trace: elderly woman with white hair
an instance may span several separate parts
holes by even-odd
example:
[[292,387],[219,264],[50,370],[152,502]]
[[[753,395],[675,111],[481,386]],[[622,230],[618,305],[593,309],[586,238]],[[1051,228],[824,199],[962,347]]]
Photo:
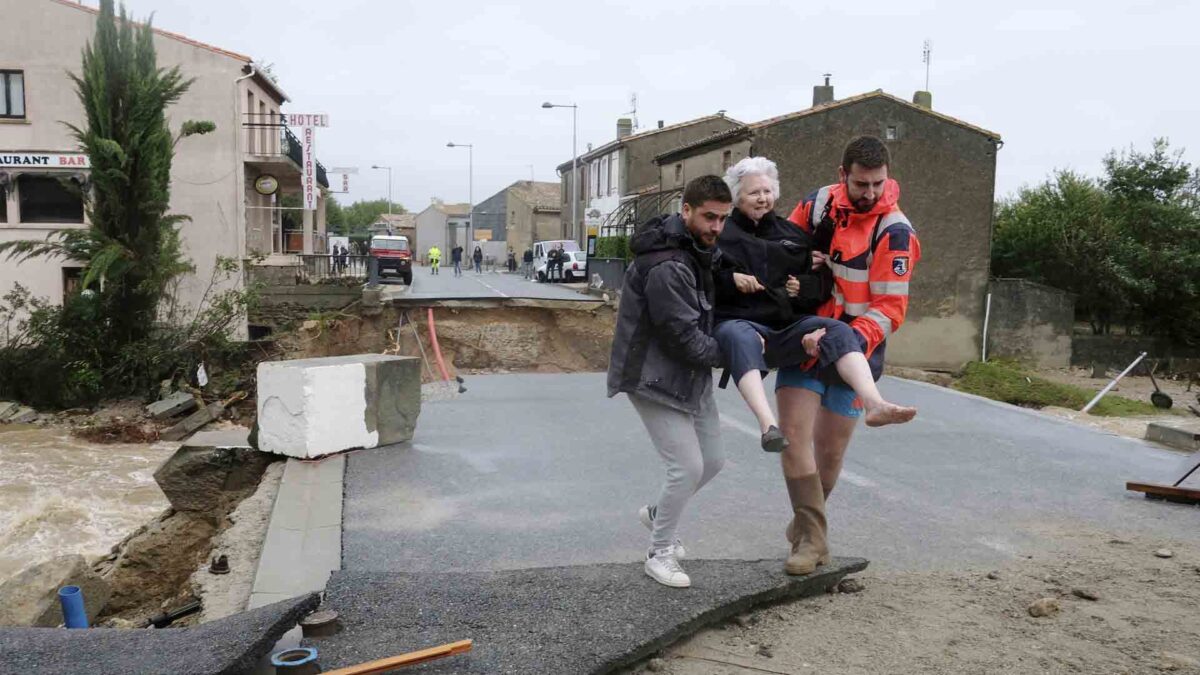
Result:
[[[730,168],[725,176],[736,204],[718,240],[724,263],[714,273],[716,285],[716,334],[726,365],[726,377],[730,375],[760,424],[762,449],[779,453],[789,447],[766,397],[762,376],[771,368],[798,366],[821,369],[822,376],[840,378],[861,397],[866,408],[868,424],[874,426],[909,421],[916,412],[885,401],[879,393],[855,331],[839,320],[816,316],[817,310],[830,296],[833,281],[827,269],[814,269],[812,241],[808,234],[773,211],[780,190],[776,163],[762,157],[747,157]],[[785,569],[789,574],[807,574],[828,560],[823,488],[816,473],[799,479],[786,479],[794,516],[787,532],[792,548]],[[811,438],[798,451],[812,453]]]

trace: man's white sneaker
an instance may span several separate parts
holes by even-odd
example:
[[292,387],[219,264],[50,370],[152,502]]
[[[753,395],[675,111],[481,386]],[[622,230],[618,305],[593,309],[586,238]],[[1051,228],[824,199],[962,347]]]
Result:
[[690,579],[680,566],[672,548],[656,550],[649,554],[644,566],[645,573],[659,583],[670,587],[681,588],[690,587]]
[[[644,505],[639,510],[639,518],[642,524],[649,530],[653,531],[653,522],[656,506]],[[686,559],[687,555],[686,550],[680,539],[676,538],[673,545],[676,558],[680,560]]]

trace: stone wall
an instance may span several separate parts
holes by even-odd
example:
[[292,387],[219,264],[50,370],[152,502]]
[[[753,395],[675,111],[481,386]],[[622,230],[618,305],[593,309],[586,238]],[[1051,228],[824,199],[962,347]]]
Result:
[[1004,358],[1017,360],[1048,368],[1065,368],[1071,364],[1072,334],[1074,319],[1074,295],[1063,291],[1023,279],[995,279],[990,283],[991,311],[987,340],[989,358]]
[[331,284],[300,285],[299,266],[262,266],[246,266],[247,283],[259,285],[259,303],[249,312],[248,321],[251,326],[278,328],[304,321],[315,313],[342,310],[362,297],[362,287],[357,285],[350,286]]

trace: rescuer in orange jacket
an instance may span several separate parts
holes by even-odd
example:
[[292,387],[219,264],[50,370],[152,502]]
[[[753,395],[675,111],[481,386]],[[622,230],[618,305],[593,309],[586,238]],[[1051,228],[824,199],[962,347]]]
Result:
[[[886,340],[903,323],[908,305],[909,285],[921,250],[914,230],[898,207],[899,185],[889,177],[890,157],[886,146],[879,138],[864,136],[853,139],[846,147],[838,171],[839,183],[821,188],[800,202],[788,219],[814,238],[814,266],[827,265],[835,276],[832,297],[818,309],[818,315],[846,320],[859,336],[876,381],[881,377]],[[776,394],[780,425],[789,443],[781,463],[792,504],[808,492],[806,481],[818,473],[825,499],[833,489],[841,470],[844,455],[859,416],[864,412],[853,391],[833,373],[782,367],[777,375]],[[786,532],[792,548],[787,567],[808,568],[828,561],[827,530],[822,502],[818,518],[803,518],[798,510]]]

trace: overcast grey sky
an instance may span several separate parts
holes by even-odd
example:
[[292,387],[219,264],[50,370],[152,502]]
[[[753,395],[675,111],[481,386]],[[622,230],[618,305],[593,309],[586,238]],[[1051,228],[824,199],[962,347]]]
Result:
[[1136,9],[1101,3],[1004,2],[978,8],[975,3],[922,0],[841,2],[712,2],[708,0],[492,3],[368,0],[126,0],[135,18],[154,12],[156,26],[247,54],[272,65],[291,101],[289,112],[329,112],[333,126],[320,133],[318,153],[326,166],[360,166],[363,170],[341,202],[387,196],[386,173],[368,170],[371,163],[394,166],[395,199],[417,212],[435,195],[455,202],[467,199],[467,152],[445,148],[447,141],[475,144],[475,201],[480,201],[517,179],[556,180],[555,165],[570,159],[571,111],[541,109],[542,101],[579,104],[579,149],[614,139],[616,119],[629,110],[629,94],[637,92],[640,127],[648,130],[660,119],[669,124],[722,110],[746,123],[809,107],[812,86],[831,71],[838,99],[878,88],[907,99],[924,84],[922,40],[933,40],[931,87],[935,109],[1000,133],[1005,143],[998,160],[998,198],[1065,166],[1097,174],[1104,154],[1116,147],[1147,147],[1154,136],[1167,136],[1193,162],[1200,161],[1200,99],[1194,71],[1200,59],[1200,2],[1141,2]]

